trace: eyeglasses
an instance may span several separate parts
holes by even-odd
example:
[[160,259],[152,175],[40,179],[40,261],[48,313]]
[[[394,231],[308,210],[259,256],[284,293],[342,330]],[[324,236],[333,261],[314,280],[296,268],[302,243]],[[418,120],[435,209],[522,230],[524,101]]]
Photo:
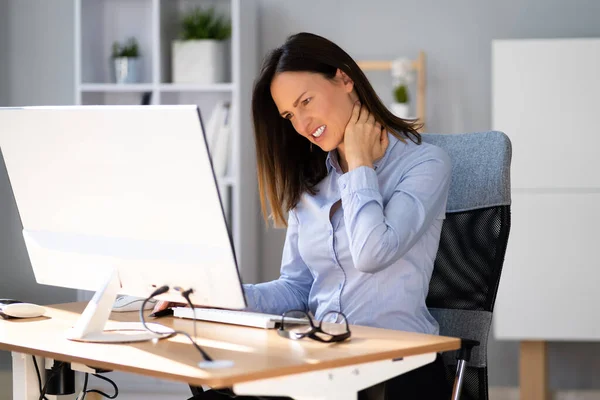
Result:
[[[285,338],[297,340],[307,337],[324,343],[339,342],[348,339],[351,335],[348,322],[346,317],[342,312],[332,311],[325,313],[321,321],[314,321],[306,312],[299,310],[291,310],[284,313],[282,316],[280,325],[278,329],[278,334]],[[336,322],[322,322],[331,319]]]

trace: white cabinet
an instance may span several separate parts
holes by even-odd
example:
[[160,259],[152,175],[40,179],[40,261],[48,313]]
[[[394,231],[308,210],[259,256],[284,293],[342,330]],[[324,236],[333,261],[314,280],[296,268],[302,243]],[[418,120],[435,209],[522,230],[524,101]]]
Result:
[[598,314],[597,295],[600,278],[600,266],[598,262],[598,224],[600,220],[600,193],[521,193],[517,191],[512,194],[512,225],[495,313],[495,337],[507,340],[569,340],[575,341],[600,340],[600,324],[596,318]]
[[565,189],[600,188],[600,159],[599,155],[600,141],[598,117],[600,109],[599,93],[600,89],[600,39],[565,39],[539,40],[502,40],[494,42],[492,56],[492,87],[493,92],[492,107],[493,129],[503,130],[510,138],[514,147],[512,165],[512,187],[516,189],[542,189],[546,188]]
[[[252,87],[260,62],[257,56],[257,6],[254,0],[75,0],[75,103],[85,105],[108,104],[141,104],[144,94],[150,97],[150,104],[199,104],[205,127],[218,101],[229,101],[232,108],[232,134],[227,175],[218,178],[229,224],[243,281],[250,283],[258,281],[258,238],[260,214],[258,203],[253,135],[250,116]],[[178,38],[180,20],[184,13],[198,6],[203,8],[214,7],[217,13],[226,16],[232,23],[232,35],[228,43],[226,82],[199,85],[193,84],[178,85],[171,83],[171,42]],[[112,46],[115,41],[123,42],[131,37],[137,38],[141,55],[139,62],[139,82],[134,84],[114,84],[111,61]]]
[[600,261],[597,255],[600,220],[600,129],[598,124],[600,83],[600,39],[500,40],[493,43],[493,129],[502,130],[510,137],[513,145],[513,160],[511,169],[512,191],[512,226],[494,316],[494,332],[497,339],[528,340],[600,340],[600,324],[597,320],[597,293],[600,280]]
[[511,171],[512,205],[512,224],[494,314],[494,335],[497,340],[520,340],[520,399],[549,399],[547,355],[547,341],[600,341],[600,325],[597,320],[597,288],[600,281],[600,263],[597,256],[597,230],[600,225],[600,169],[598,123],[600,80],[600,39],[537,39],[533,40],[499,40],[492,43],[492,129],[504,131],[510,138],[513,146]]

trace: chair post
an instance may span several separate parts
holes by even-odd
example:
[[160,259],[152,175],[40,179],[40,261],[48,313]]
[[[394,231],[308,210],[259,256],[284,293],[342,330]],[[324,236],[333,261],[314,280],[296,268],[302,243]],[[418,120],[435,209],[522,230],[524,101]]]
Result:
[[461,394],[464,377],[464,372],[466,364],[466,360],[458,360],[457,370],[454,382],[453,390],[451,400],[459,400]]

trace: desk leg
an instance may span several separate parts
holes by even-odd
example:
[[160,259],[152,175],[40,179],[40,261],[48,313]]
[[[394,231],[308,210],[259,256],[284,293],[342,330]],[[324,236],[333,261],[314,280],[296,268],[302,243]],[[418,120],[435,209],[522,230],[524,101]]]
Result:
[[[31,355],[16,352],[12,352],[12,368],[13,400],[39,400],[40,392],[38,379]],[[50,400],[60,399],[63,400],[76,400],[82,385],[79,381],[81,377],[76,375],[76,394],[61,396],[45,395]],[[45,363],[44,357],[36,357],[37,362],[40,372],[42,383],[46,382]],[[89,397],[94,394],[87,394],[86,399],[95,399],[95,397]]]
[[348,400],[357,399],[359,391],[430,363],[434,361],[436,357],[435,353],[411,356],[396,360],[387,360],[309,372],[237,384],[233,386],[233,391],[239,395],[272,396],[289,396],[297,400]]
[[520,398],[532,400],[549,400],[547,376],[547,346],[545,341],[522,341],[520,347]]
[[[12,371],[13,393],[13,400],[38,400],[40,395],[36,371],[35,370],[31,356],[25,354],[13,352],[12,355]],[[42,379],[44,379],[44,358],[38,357],[36,359],[42,375]]]

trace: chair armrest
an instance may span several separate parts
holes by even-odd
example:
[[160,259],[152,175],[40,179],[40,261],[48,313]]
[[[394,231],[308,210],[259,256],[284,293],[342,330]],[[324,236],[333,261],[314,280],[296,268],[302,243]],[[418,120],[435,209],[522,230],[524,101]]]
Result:
[[461,346],[460,350],[457,351],[456,359],[459,360],[463,360],[467,362],[469,362],[471,357],[472,350],[475,346],[479,346],[480,342],[478,341],[469,339],[461,338]]

